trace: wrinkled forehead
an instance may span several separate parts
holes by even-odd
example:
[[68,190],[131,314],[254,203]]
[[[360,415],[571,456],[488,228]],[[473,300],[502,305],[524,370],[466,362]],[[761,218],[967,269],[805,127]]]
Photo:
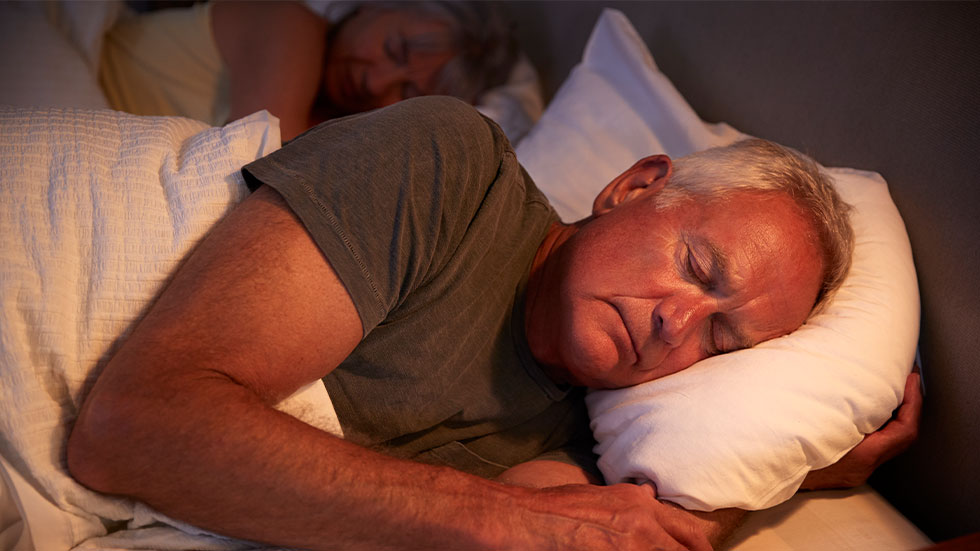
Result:
[[719,257],[718,261],[726,271],[733,293],[746,301],[763,300],[772,304],[774,311],[792,309],[793,315],[789,318],[800,318],[800,322],[809,315],[820,289],[824,268],[818,235],[810,218],[800,206],[787,195],[777,195],[743,193],[727,202],[711,202],[704,209],[698,234]]
[[687,195],[690,200],[704,206],[701,210],[701,223],[710,226],[714,226],[723,233],[742,233],[756,236],[774,244],[778,242],[786,246],[790,245],[795,235],[801,239],[791,244],[796,245],[810,244],[811,251],[819,257],[819,235],[816,222],[812,214],[788,194],[780,191],[764,191],[732,190],[709,195]]

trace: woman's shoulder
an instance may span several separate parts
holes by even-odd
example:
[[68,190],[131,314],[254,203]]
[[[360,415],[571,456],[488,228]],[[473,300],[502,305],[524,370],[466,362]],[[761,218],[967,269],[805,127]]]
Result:
[[288,1],[260,2],[250,1],[230,1],[228,2],[216,2],[212,7],[212,28],[220,48],[224,43],[228,50],[246,50],[251,46],[274,47],[278,44],[288,46],[300,43],[322,46],[326,42],[327,21],[309,9],[302,2]]
[[228,70],[231,93],[231,118],[237,118],[261,109],[266,109],[279,118],[284,139],[289,139],[307,128],[311,111],[321,82],[328,23],[300,2],[247,2],[218,2],[213,6],[212,21],[216,44]]

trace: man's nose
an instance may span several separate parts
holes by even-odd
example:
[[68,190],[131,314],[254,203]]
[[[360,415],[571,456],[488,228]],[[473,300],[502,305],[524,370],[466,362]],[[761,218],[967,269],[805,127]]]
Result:
[[705,297],[683,296],[676,296],[663,300],[655,311],[655,323],[659,326],[661,339],[671,347],[675,348],[686,342],[691,335],[698,332],[704,320],[711,314],[711,301]]

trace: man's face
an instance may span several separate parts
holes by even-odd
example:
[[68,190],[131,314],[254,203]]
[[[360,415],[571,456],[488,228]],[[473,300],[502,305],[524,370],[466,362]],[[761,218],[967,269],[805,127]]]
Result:
[[[324,79],[324,89],[328,98],[337,109],[347,114],[365,111],[385,106],[407,98],[434,93],[438,73],[455,53],[448,48],[449,36],[448,26],[437,19],[406,11],[383,10],[367,7],[343,23],[328,46]],[[420,47],[419,42],[426,43],[427,47]]]
[[561,278],[550,317],[552,326],[542,341],[529,334],[532,350],[554,379],[594,388],[617,388],[655,379],[681,370],[706,357],[743,348],[793,331],[805,321],[817,297],[823,267],[811,235],[812,227],[792,200],[785,195],[739,192],[713,204],[687,198],[673,206],[657,210],[654,190],[647,190],[589,222],[562,245],[558,259]]

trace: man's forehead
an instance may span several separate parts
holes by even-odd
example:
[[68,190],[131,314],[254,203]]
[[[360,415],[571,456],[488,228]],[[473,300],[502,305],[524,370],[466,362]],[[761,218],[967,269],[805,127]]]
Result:
[[732,337],[746,347],[796,329],[806,318],[812,306],[807,297],[817,295],[821,273],[818,246],[809,240],[809,222],[798,205],[788,196],[780,194],[758,194],[748,192],[730,194],[733,201],[711,201],[705,204],[701,214],[687,234],[694,252],[705,267],[710,269],[719,289],[719,300],[728,300],[725,316]]
[[774,247],[788,246],[792,240],[786,240],[794,234],[804,234],[808,240],[814,236],[813,224],[801,206],[787,194],[780,192],[735,191],[701,201],[694,227],[711,236],[714,241],[718,241],[729,235],[737,235],[743,238],[751,238],[761,246],[771,242]]

